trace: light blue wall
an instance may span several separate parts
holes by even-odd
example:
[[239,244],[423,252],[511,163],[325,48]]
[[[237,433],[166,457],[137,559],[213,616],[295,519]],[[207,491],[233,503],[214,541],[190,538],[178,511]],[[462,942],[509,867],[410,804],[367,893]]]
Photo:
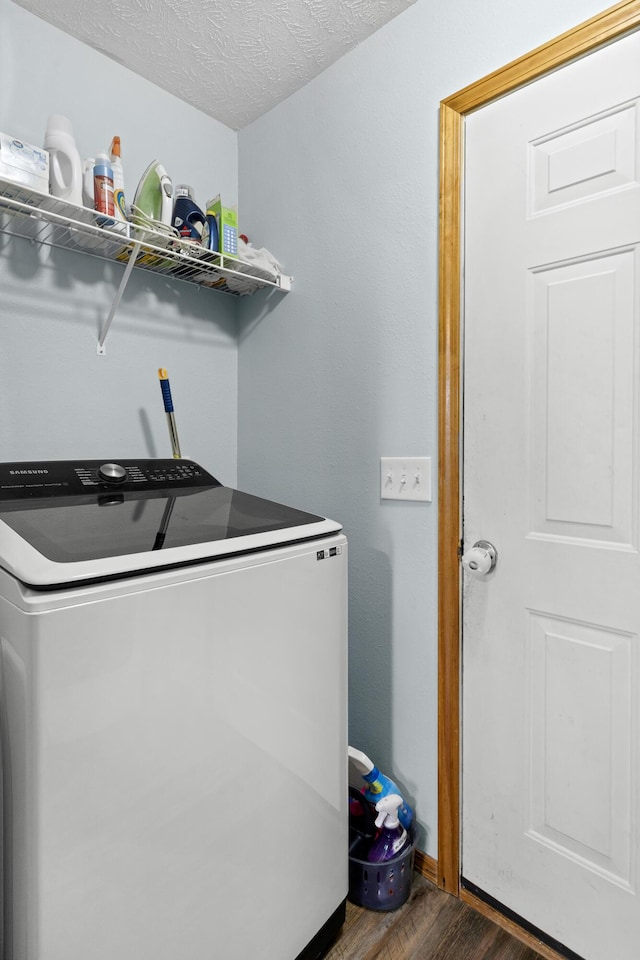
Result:
[[241,225],[255,244],[269,247],[294,277],[293,292],[286,297],[243,301],[239,357],[239,485],[342,520],[350,541],[350,739],[397,779],[417,807],[421,825],[420,846],[433,856],[437,854],[437,663],[436,650],[437,504],[399,504],[379,499],[379,457],[437,455],[437,281],[438,101],[602,10],[601,0],[487,0],[417,0],[416,4],[303,89],[239,134]]
[[436,455],[438,101],[600,10],[599,0],[486,0],[421,0],[306,87],[238,135],[5,0],[0,0],[0,130],[41,144],[49,112],[69,115],[83,156],[106,148],[113,134],[121,134],[126,181],[131,191],[148,162],[157,156],[176,182],[190,182],[200,201],[219,191],[233,203],[240,187],[240,225],[257,246],[266,245],[295,278],[291,295],[261,294],[239,301],[142,274],[134,274],[107,342],[107,357],[96,357],[97,332],[107,312],[120,268],[68,253],[42,251],[27,242],[0,237],[0,460],[30,457],[168,455],[169,449],[156,375],[159,365],[169,368],[183,449],[227,482],[243,488],[340,519],[350,538],[350,738],[397,778],[417,807],[421,826],[420,847],[436,855],[436,505],[379,502],[379,457],[388,455]]
[[[170,448],[156,371],[161,365],[169,370],[183,452],[203,462],[226,483],[235,484],[237,461],[237,341],[235,299],[135,271],[106,343],[107,357],[96,356],[96,341],[124,268],[89,258],[0,236],[0,459],[82,457],[168,456]],[[202,203],[219,191],[232,202],[237,198],[237,134],[8,1],[0,0],[0,130],[41,146],[49,113],[62,113],[70,118],[82,157],[106,150],[114,133],[121,136],[127,192],[130,200],[145,166],[157,157],[175,181],[191,183]]]

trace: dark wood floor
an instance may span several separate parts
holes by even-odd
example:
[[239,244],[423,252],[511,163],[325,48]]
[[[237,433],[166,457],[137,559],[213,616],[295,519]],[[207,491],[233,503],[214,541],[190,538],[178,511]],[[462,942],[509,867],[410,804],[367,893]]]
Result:
[[348,903],[346,921],[338,939],[325,960],[542,960],[538,954],[459,900],[443,892],[417,873],[414,878],[411,896],[405,905],[397,911],[386,913],[365,910]]

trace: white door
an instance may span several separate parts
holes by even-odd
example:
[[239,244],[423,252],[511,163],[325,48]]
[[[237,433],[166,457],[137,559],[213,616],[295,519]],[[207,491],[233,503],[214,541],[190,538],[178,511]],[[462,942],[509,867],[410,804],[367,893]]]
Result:
[[466,120],[464,416],[464,545],[487,539],[498,549],[496,569],[480,580],[465,571],[463,579],[463,875],[465,884],[502,904],[586,960],[637,960],[640,955],[638,736],[640,597],[639,467],[640,459],[640,269],[640,33],[620,40],[471,114]]

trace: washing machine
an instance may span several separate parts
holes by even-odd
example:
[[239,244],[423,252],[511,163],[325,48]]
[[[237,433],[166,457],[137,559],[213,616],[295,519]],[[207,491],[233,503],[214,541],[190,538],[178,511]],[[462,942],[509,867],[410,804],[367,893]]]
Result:
[[339,523],[223,486],[197,463],[187,460],[79,461],[0,463],[0,729],[3,810],[4,960],[314,960],[325,952],[343,922],[348,880],[346,685],[347,542]]

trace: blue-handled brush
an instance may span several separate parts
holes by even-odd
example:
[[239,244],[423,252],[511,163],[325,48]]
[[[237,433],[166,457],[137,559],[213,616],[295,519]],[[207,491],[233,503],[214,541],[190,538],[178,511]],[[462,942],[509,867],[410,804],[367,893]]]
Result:
[[181,459],[181,454],[174,414],[173,404],[167,370],[160,368],[158,372],[168,426],[172,450],[173,459]]

